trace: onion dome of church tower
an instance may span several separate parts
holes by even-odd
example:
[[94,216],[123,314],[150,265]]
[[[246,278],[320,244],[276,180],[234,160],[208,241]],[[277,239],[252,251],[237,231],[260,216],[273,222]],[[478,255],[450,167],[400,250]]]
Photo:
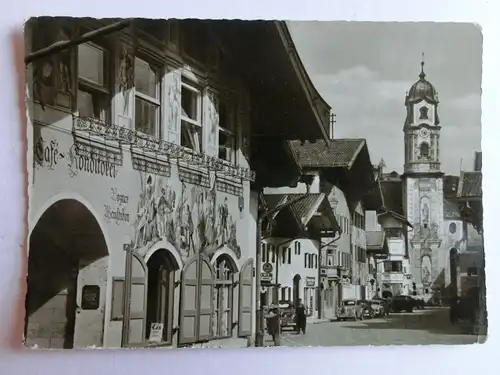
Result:
[[419,80],[412,85],[406,97],[406,105],[411,104],[419,102],[425,100],[429,103],[433,104],[437,104],[439,101],[437,92],[433,85],[426,79],[426,75],[424,71],[424,62],[422,59],[421,66],[421,72],[419,75]]

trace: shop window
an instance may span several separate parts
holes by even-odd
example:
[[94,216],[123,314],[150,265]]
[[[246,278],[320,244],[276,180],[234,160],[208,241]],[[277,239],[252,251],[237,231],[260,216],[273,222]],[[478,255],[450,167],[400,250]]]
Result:
[[236,164],[236,148],[237,144],[236,139],[236,132],[237,128],[236,123],[236,113],[234,105],[228,100],[224,100],[220,99],[218,104],[219,124],[219,148],[218,155],[219,159],[223,160],[231,164]]
[[199,153],[203,152],[202,138],[203,134],[202,127],[202,98],[201,91],[183,78],[181,85],[181,105],[182,109],[181,114],[181,146],[182,146]]
[[94,44],[85,43],[78,46],[78,82],[77,105],[79,116],[99,119],[103,121],[110,121],[110,116],[111,100],[110,89],[107,65],[108,65],[108,54],[106,50]]
[[135,130],[153,137],[160,137],[160,102],[161,98],[160,91],[160,69],[152,64],[138,57],[135,57],[134,64],[135,100]]
[[214,299],[214,326],[213,331],[216,338],[232,337],[233,317],[233,303],[234,277],[235,271],[231,261],[224,256],[220,256],[216,262],[216,275]]

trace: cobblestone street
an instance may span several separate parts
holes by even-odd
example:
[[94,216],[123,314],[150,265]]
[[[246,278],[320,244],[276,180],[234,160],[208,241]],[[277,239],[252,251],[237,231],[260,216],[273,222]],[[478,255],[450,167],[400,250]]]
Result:
[[[379,318],[354,322],[350,321],[340,322],[336,321],[316,324],[308,324],[306,335],[298,335],[294,332],[284,331],[281,340],[281,345],[290,347],[307,346],[341,346],[364,345],[408,345],[443,344],[472,344],[478,341],[476,336],[467,334],[464,326],[452,326],[448,319],[448,308],[431,308],[413,313],[406,313],[392,314],[386,318]],[[265,344],[272,345],[268,337]]]

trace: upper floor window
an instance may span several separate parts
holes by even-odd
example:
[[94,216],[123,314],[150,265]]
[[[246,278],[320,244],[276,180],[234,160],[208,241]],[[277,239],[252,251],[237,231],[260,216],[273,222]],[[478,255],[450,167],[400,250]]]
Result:
[[78,82],[77,105],[79,116],[84,117],[98,118],[104,121],[110,121],[110,116],[111,94],[110,92],[108,77],[106,73],[108,71],[107,66],[108,60],[107,51],[97,45],[87,43],[78,45]]
[[428,119],[428,108],[426,107],[421,107],[419,110],[420,114],[419,119]]
[[135,84],[135,130],[154,137],[160,137],[160,69],[157,67],[137,57],[134,62]]
[[220,100],[218,109],[219,119],[219,145],[218,158],[233,164],[236,163],[236,112],[233,105],[227,100]]
[[181,87],[181,105],[182,109],[181,114],[181,145],[196,152],[202,152],[202,134],[203,136],[202,127],[202,94],[200,90],[183,79]]
[[424,158],[430,157],[429,156],[429,147],[428,143],[424,142],[420,144],[420,156]]

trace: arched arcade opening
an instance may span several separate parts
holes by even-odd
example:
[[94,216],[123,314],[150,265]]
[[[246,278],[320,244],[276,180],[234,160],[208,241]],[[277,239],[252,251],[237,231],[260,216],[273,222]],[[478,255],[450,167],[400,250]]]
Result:
[[91,211],[82,203],[74,199],[63,199],[52,204],[41,216],[30,234],[29,241],[27,292],[25,302],[26,312],[24,332],[26,345],[44,348],[57,349],[103,345],[104,325],[104,308],[106,296],[106,272],[108,260],[108,248],[100,226]]

